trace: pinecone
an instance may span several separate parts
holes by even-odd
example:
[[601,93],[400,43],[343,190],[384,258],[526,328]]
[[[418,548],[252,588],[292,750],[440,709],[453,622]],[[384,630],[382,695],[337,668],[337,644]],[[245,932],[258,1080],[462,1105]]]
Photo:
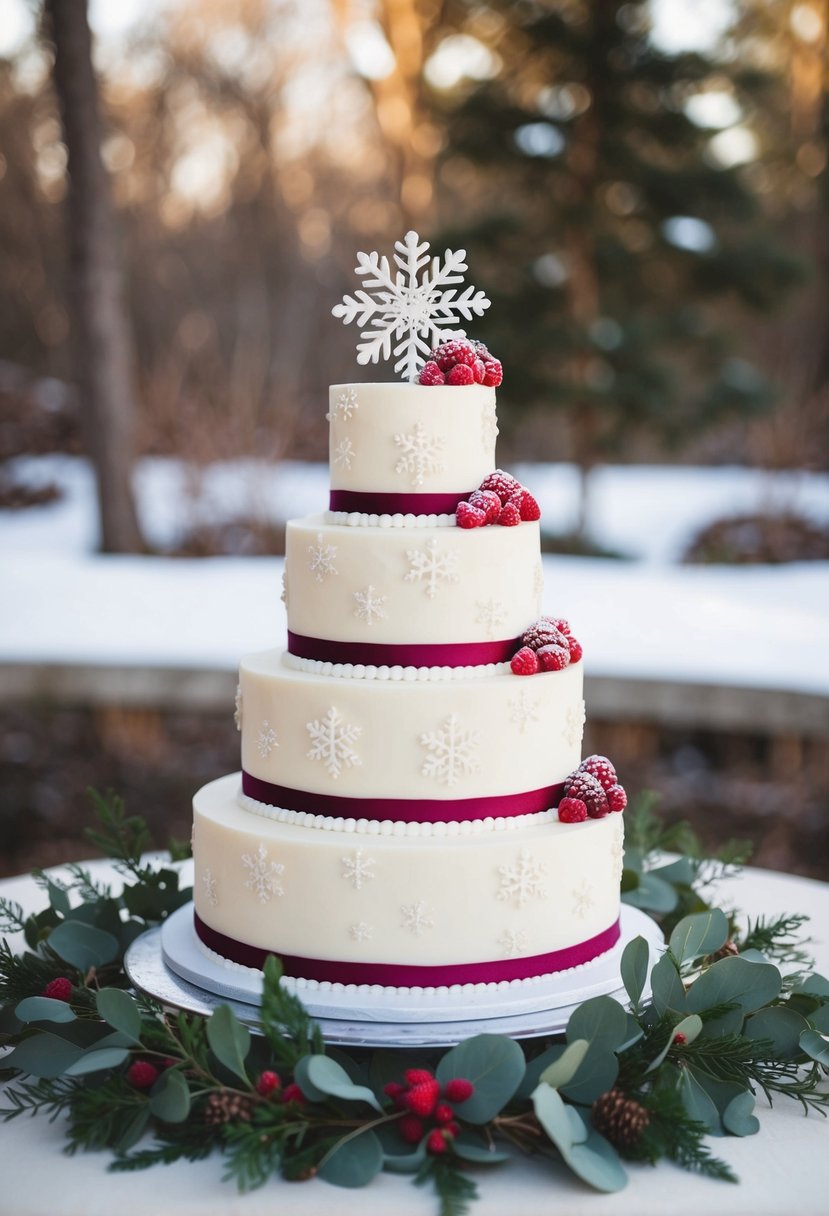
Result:
[[636,1100],[625,1095],[623,1091],[614,1088],[599,1096],[593,1103],[591,1114],[594,1128],[617,1148],[633,1148],[640,1142],[642,1135],[650,1120],[649,1112]]
[[718,960],[733,956],[739,955],[739,948],[733,940],[729,939],[722,947],[711,956],[713,960]]
[[253,1103],[249,1097],[224,1090],[209,1093],[205,1109],[205,1122],[210,1125],[219,1125],[234,1122],[250,1122],[252,1115]]

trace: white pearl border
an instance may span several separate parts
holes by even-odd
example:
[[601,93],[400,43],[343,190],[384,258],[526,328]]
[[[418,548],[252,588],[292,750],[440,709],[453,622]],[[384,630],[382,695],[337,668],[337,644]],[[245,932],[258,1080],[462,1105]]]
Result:
[[289,668],[314,674],[345,679],[416,682],[462,680],[505,674],[511,671],[510,663],[506,662],[457,667],[441,666],[425,667],[335,663],[305,658],[285,652],[284,661]]
[[326,522],[333,525],[355,527],[408,528],[444,527],[456,526],[456,514],[419,514],[407,513],[383,514],[337,511],[328,510],[326,514]]

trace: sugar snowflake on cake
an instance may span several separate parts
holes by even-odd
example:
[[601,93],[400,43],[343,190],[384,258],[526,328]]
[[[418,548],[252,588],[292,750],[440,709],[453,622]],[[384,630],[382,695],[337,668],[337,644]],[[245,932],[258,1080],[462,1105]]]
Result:
[[571,891],[571,895],[573,899],[573,914],[578,918],[583,919],[594,903],[593,890],[589,883],[584,879],[579,887]]
[[414,904],[406,906],[401,906],[402,927],[418,937],[426,930],[434,926],[434,921],[430,913],[431,911],[422,900]]
[[243,700],[242,696],[241,685],[237,683],[236,691],[234,701],[234,721],[237,731],[241,731],[242,727],[243,713]]
[[540,702],[528,696],[525,690],[521,690],[517,696],[508,701],[508,706],[510,710],[510,721],[518,726],[519,733],[524,734],[530,723],[539,721]]
[[433,537],[421,549],[405,551],[410,567],[409,571],[404,577],[405,582],[418,582],[424,585],[427,596],[431,599],[435,597],[441,584],[448,582],[458,582],[457,568],[458,550],[443,549],[437,539]]
[[202,874],[202,883],[205,893],[205,897],[210,905],[213,907],[217,906],[218,902],[217,882],[215,876],[209,867]]
[[362,727],[346,723],[338,711],[331,706],[323,718],[307,723],[306,727],[313,745],[307,753],[309,759],[321,761],[329,775],[336,779],[345,767],[359,766],[362,762],[360,757],[351,746],[362,733]]
[[410,474],[412,487],[421,487],[426,476],[443,471],[444,467],[441,453],[445,442],[444,436],[427,432],[421,422],[417,421],[410,432],[394,434],[394,443],[401,449],[401,453],[394,467],[397,474]]
[[526,933],[519,929],[505,929],[498,940],[498,944],[501,948],[501,956],[505,958],[511,958],[526,954],[528,949]]
[[351,924],[349,928],[349,934],[352,940],[358,943],[362,943],[371,940],[373,936],[373,928],[367,923],[362,921]]
[[342,871],[342,877],[351,883],[354,888],[358,890],[368,881],[376,878],[373,869],[376,863],[374,858],[366,854],[363,849],[358,848],[349,856],[341,857]]
[[543,879],[545,864],[535,861],[527,849],[522,848],[513,862],[506,863],[498,867],[500,883],[497,897],[501,900],[511,900],[518,906],[523,906],[530,898],[543,898],[547,894]]
[[259,754],[262,759],[266,759],[275,748],[279,746],[276,733],[270,725],[268,720],[264,720],[258,734],[256,743]]
[[480,742],[480,732],[463,729],[457,716],[453,713],[446,719],[441,728],[420,735],[420,744],[428,750],[421,770],[424,776],[432,777],[442,784],[453,787],[461,778],[479,770],[480,764],[476,753]]
[[354,615],[369,626],[375,622],[386,617],[385,607],[386,596],[379,594],[374,585],[370,584],[363,590],[352,593],[356,604]]
[[352,441],[347,438],[338,443],[332,454],[331,462],[334,466],[338,466],[343,468],[347,471],[351,469],[353,460],[356,453]]
[[494,637],[497,630],[505,624],[506,618],[506,608],[500,600],[490,598],[482,601],[476,601],[476,623],[483,625],[489,638]]
[[259,842],[254,854],[244,854],[242,858],[243,864],[248,871],[248,877],[245,882],[245,887],[254,891],[258,897],[261,903],[267,903],[273,895],[282,896],[284,892],[279,879],[284,870],[284,866],[280,863],[269,859],[267,849],[263,843]]
[[359,404],[356,389],[348,388],[339,392],[325,417],[330,422],[337,420],[350,421],[355,411],[359,408]]
[[467,267],[465,250],[445,250],[443,259],[429,254],[430,245],[410,230],[402,240],[395,242],[394,270],[387,257],[375,252],[357,254],[356,274],[362,277],[363,285],[353,296],[346,294],[331,312],[346,324],[356,322],[361,328],[357,360],[362,365],[395,358],[394,370],[406,380],[415,381],[431,350],[448,331],[456,331],[460,322],[483,314],[490,304],[486,294],[470,286],[458,291]]
[[307,552],[309,556],[309,568],[316,581],[321,582],[330,575],[337,575],[337,570],[334,564],[337,551],[336,546],[325,544],[322,532],[317,534],[317,544],[307,546]]

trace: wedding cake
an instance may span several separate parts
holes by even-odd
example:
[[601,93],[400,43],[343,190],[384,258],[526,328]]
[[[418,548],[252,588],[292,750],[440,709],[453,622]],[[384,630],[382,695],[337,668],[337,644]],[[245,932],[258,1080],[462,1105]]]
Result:
[[195,928],[205,951],[243,967],[261,967],[269,953],[280,956],[285,974],[309,985],[381,986],[383,990],[519,983],[585,963],[607,952],[619,938],[623,792],[607,759],[580,760],[584,715],[582,650],[565,621],[541,616],[542,578],[538,509],[529,491],[495,466],[496,391],[502,369],[486,348],[457,334],[456,326],[488,306],[483,293],[455,288],[465,267],[463,251],[447,251],[441,263],[412,232],[396,245],[396,270],[376,254],[359,256],[363,288],[333,311],[363,326],[359,362],[394,356],[409,383],[341,383],[330,388],[330,497],[327,512],[288,522],[283,597],[287,611],[287,647],[250,655],[241,661],[236,711],[243,771],[202,787],[194,799]]

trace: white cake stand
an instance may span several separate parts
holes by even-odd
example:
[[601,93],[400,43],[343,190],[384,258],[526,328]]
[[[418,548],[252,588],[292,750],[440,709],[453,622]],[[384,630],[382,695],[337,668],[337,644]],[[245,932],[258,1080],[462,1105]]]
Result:
[[[400,988],[390,991],[379,986],[351,986],[283,978],[283,984],[301,1000],[329,1043],[357,1046],[440,1046],[454,1044],[480,1032],[505,1034],[515,1038],[538,1037],[563,1032],[574,1009],[586,999],[603,994],[624,994],[618,966],[624,945],[640,934],[648,941],[653,963],[664,940],[659,927],[640,910],[622,905],[620,941],[611,951],[588,963],[548,976],[530,980],[486,985],[460,985],[449,988]],[[205,949],[194,932],[192,903],[177,910],[160,928],[149,931],[131,945],[125,959],[125,969],[135,987],[167,1005],[207,1015],[222,1003],[230,1004],[237,1016],[254,1030],[259,1026],[258,1006],[261,994],[261,971],[230,964]]]

